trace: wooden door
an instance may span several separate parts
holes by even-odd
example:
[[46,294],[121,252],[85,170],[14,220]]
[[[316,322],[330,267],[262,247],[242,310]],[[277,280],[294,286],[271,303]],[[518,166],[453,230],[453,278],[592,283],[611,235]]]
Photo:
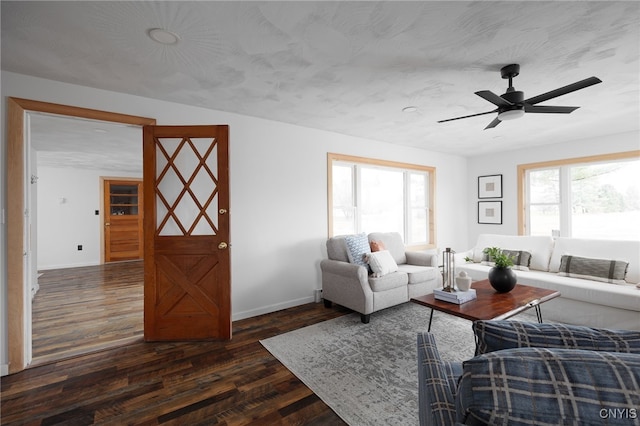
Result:
[[143,209],[143,193],[141,180],[109,180],[105,179],[103,191],[104,195],[103,209],[104,213],[104,262],[108,262],[143,259],[143,231],[142,227]]
[[144,333],[146,341],[174,340],[231,339],[231,313],[229,227],[228,126],[144,126],[143,134],[144,180],[144,222],[145,260]]

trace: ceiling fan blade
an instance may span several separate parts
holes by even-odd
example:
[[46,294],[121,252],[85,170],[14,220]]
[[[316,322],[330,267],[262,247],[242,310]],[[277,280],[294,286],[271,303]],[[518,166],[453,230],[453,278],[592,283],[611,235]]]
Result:
[[532,105],[560,96],[594,85],[602,82],[599,78],[595,77],[591,77],[574,83],[528,99],[524,101],[527,104]]
[[501,123],[501,119],[500,121],[497,117],[483,129],[485,130],[491,128],[493,128],[497,126],[497,125]]
[[499,107],[504,107],[513,106],[513,103],[503,98],[488,90],[475,92],[475,94],[490,102]]
[[526,113],[559,113],[566,114],[570,113],[579,108],[580,107],[566,106],[540,106],[525,104],[524,107]]
[[477,116],[484,115],[492,113],[497,112],[497,108],[496,110],[475,114],[464,116],[448,119],[438,121],[438,123],[441,123],[451,121],[468,118]]

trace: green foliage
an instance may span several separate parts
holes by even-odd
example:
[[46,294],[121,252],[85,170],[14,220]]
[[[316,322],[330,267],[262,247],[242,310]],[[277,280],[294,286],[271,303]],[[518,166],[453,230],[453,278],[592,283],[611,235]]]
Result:
[[486,248],[482,251],[489,256],[489,260],[495,263],[495,267],[500,268],[508,268],[513,266],[513,262],[512,258],[504,254],[500,248],[496,247],[489,247],[491,248]]
[[[624,184],[629,182],[621,181],[624,177],[624,165],[619,163],[599,165],[577,166],[571,169],[572,195],[573,213],[588,213],[592,214],[624,212],[638,209],[637,197],[638,189],[637,185],[629,185],[624,192]],[[616,185],[611,184],[612,180]]]
[[[637,167],[637,162],[619,162],[615,163],[579,165],[570,167],[572,213],[577,214],[598,214],[634,211],[640,209],[640,188],[636,181],[637,172],[633,172],[633,167]],[[539,208],[550,214],[556,214],[556,206],[545,206],[544,203],[560,203],[560,178],[559,167],[543,170],[536,170],[531,173],[530,186],[531,198],[534,203],[542,203]]]

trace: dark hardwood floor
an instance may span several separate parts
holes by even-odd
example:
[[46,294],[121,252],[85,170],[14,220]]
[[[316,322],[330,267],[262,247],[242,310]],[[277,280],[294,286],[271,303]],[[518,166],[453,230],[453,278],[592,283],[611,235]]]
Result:
[[[327,310],[322,304],[308,304],[233,323],[233,340],[224,342],[183,342],[145,343],[140,341],[83,355],[74,355],[71,349],[67,353],[72,357],[62,360],[49,362],[0,379],[0,417],[2,425],[88,425],[92,424],[179,425],[237,425],[252,424],[345,425],[343,421],[260,344],[259,340],[349,313],[347,309],[336,307]],[[116,311],[117,304],[96,305],[89,309],[95,317],[109,318],[108,310]],[[89,318],[83,315],[60,327],[69,328],[70,335],[82,335],[84,332],[73,332],[73,326]],[[114,328],[126,330],[125,334],[136,333],[129,325]],[[41,348],[60,346],[50,341]],[[62,303],[66,298],[60,293],[57,300]],[[98,331],[93,339],[100,339]],[[51,321],[62,321],[52,316]],[[78,287],[78,291],[89,291]]]
[[143,261],[138,261],[110,263],[103,265],[42,271],[38,281],[40,288],[33,300],[32,307],[32,343],[34,364],[39,364],[54,360],[122,344],[143,338]]

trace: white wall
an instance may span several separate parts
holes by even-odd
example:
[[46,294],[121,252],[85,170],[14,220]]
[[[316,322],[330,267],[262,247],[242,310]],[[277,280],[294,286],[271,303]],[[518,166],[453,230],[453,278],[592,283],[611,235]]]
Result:
[[[95,210],[101,210],[101,177],[131,177],[142,178],[141,174],[135,174],[110,170],[94,170],[44,167],[39,166],[37,172],[38,205],[37,212],[37,248],[38,270],[95,265],[100,264],[101,243],[100,234],[102,216],[95,215]],[[76,250],[78,245],[84,246],[81,251]]]
[[[320,287],[319,261],[325,256],[324,245],[327,234],[326,154],[331,152],[434,166],[437,170],[436,180],[437,238],[439,247],[452,247],[459,251],[472,246],[479,233],[517,234],[516,197],[516,172],[518,164],[639,149],[640,134],[632,133],[555,145],[550,145],[549,149],[527,149],[475,157],[469,159],[373,141],[240,115],[66,84],[4,72],[1,76],[2,95],[32,99],[155,118],[159,124],[230,124],[231,237],[232,249],[232,307],[234,320],[313,301],[313,289]],[[477,225],[477,175],[503,174],[503,225]],[[0,276],[2,301],[0,317],[3,349],[0,354],[2,364],[6,364],[6,280],[4,263]],[[2,98],[0,116],[5,130],[6,99]],[[1,156],[6,159],[6,134],[3,132]],[[1,245],[5,244],[5,232],[3,223]],[[6,182],[3,162],[1,181]]]
[[[619,134],[614,134],[604,138],[593,138],[535,148],[518,150],[480,156],[469,158],[468,164],[467,187],[469,196],[468,201],[468,212],[469,247],[473,246],[479,234],[486,233],[517,235],[517,165],[562,159],[583,157],[610,153],[631,151],[640,149],[640,132],[629,132]],[[503,174],[503,225],[477,224],[477,180],[478,176]]]
[[[399,146],[245,116],[55,82],[6,72],[2,72],[3,96],[11,96],[155,118],[158,124],[229,124],[230,128],[231,253],[232,265],[232,309],[235,320],[313,301],[313,289],[320,288],[319,261],[325,256],[324,245],[327,235],[327,152],[331,152],[434,166],[437,170],[437,234],[438,246],[466,247],[468,214],[463,207],[468,196],[465,158]],[[3,99],[1,114],[4,128],[6,99]],[[3,339],[6,343],[6,325],[2,325]],[[6,295],[6,285],[3,281],[2,292]],[[7,141],[3,134],[3,147]]]

